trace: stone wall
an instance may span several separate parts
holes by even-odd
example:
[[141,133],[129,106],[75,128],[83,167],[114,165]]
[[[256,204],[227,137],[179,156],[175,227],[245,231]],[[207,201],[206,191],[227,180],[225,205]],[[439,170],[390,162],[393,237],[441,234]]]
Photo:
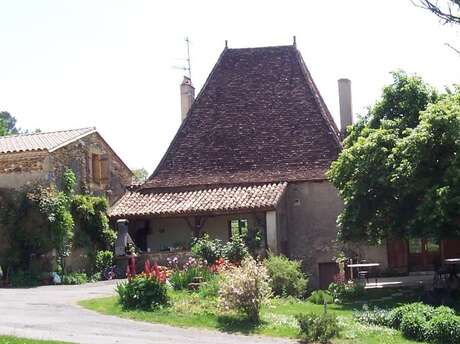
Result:
[[[89,192],[96,195],[107,196],[111,205],[124,194],[127,185],[132,183],[132,173],[105,142],[98,133],[93,133],[50,153],[46,151],[0,154],[0,187],[18,189],[29,183],[38,182],[44,185],[54,181],[59,187],[63,173],[68,167],[73,170],[77,178],[76,192]],[[103,183],[95,183],[92,177],[92,154],[108,156],[108,168],[109,172],[107,181]]]
[[[98,133],[93,133],[75,142],[65,146],[51,153],[50,161],[52,168],[52,173],[54,180],[58,183],[62,174],[66,168],[71,168],[77,176],[77,192],[89,192],[96,195],[105,196],[109,199],[109,203],[112,204],[124,194],[126,186],[131,184],[132,176],[131,172],[116,155],[100,136]],[[107,182],[101,183],[95,183],[92,176],[92,154],[107,155],[108,159],[109,178]]]
[[49,179],[49,154],[46,152],[22,152],[18,153],[0,154],[0,188],[18,189],[27,184],[39,181],[45,184]]
[[285,235],[287,238],[287,250],[289,257],[302,260],[302,265],[304,270],[310,277],[310,286],[314,288],[318,287],[319,283],[319,263],[333,263],[338,252],[338,248],[335,242],[337,234],[337,230],[336,219],[343,206],[335,188],[329,182],[302,182],[304,183],[289,184],[286,196],[285,204],[287,217],[286,222]]
[[338,253],[343,250],[347,254],[359,257],[373,263],[380,263],[380,269],[386,269],[388,265],[386,245],[378,246],[369,246],[365,244],[350,244],[344,245],[336,242],[338,228],[336,222],[337,217],[342,209],[343,204],[335,188],[330,183],[326,182],[313,182],[293,183],[289,184],[285,199],[280,202],[279,216],[281,219],[279,228],[281,241],[286,240],[284,253],[292,258],[302,260],[303,269],[310,277],[310,286],[316,289],[319,285],[319,265],[323,263],[334,263]]

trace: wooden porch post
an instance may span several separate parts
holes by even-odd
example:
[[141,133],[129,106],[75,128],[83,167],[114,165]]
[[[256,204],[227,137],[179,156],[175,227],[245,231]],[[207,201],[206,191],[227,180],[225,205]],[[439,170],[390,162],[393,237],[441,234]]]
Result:
[[201,216],[194,216],[194,223],[192,224],[189,220],[188,218],[184,218],[192,232],[194,237],[199,237],[200,235],[201,230],[204,226],[205,223],[207,219],[207,217]]

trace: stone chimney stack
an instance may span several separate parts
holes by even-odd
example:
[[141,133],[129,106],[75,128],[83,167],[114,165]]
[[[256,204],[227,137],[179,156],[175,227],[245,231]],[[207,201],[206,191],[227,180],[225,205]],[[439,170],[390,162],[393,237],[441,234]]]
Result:
[[347,127],[352,124],[352,108],[351,85],[351,81],[348,79],[338,79],[339,102],[340,110],[340,115],[341,133],[344,137]]
[[184,120],[194,100],[195,94],[195,90],[193,86],[190,78],[186,76],[184,76],[183,80],[180,86],[181,100],[181,117],[182,121]]

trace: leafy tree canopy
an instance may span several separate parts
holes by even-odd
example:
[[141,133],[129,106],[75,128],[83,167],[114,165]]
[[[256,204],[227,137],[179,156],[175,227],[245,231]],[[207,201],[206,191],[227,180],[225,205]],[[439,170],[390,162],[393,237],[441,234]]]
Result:
[[2,122],[5,132],[3,135],[11,134],[15,134],[19,133],[18,127],[17,129],[16,126],[16,122],[17,122],[16,118],[12,116],[9,112],[5,111],[0,111],[0,123],[1,121],[0,125],[0,135],[2,135],[1,132]]
[[344,202],[344,208],[338,219],[340,227],[339,238],[345,241],[357,241],[366,240],[372,243],[376,243],[388,237],[460,237],[460,91],[457,87],[453,92],[439,95],[418,77],[397,72],[393,74],[393,83],[384,88],[382,99],[371,108],[368,115],[350,128],[348,136],[344,142],[344,148],[337,161],[332,164],[328,176],[333,184],[337,187]]
[[142,183],[145,182],[149,175],[147,170],[144,168],[138,168],[140,169],[136,169],[132,170],[134,177],[134,182],[138,183]]
[[7,132],[6,126],[3,120],[1,118],[0,120],[0,136],[4,136],[8,133]]

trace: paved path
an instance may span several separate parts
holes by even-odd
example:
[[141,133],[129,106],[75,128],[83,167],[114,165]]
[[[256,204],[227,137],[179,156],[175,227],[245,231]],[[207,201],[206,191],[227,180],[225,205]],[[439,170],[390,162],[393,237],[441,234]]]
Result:
[[271,343],[293,343],[289,341],[264,337],[236,335],[203,330],[177,328],[165,325],[143,323],[111,316],[101,315],[91,311],[83,309],[75,304],[79,300],[107,296],[114,294],[114,282],[110,281],[78,286],[49,286],[27,289],[0,289],[0,334],[13,335],[38,339],[50,339],[89,344],[110,344],[114,343],[133,344],[153,343],[157,344],[186,343],[198,344]]

